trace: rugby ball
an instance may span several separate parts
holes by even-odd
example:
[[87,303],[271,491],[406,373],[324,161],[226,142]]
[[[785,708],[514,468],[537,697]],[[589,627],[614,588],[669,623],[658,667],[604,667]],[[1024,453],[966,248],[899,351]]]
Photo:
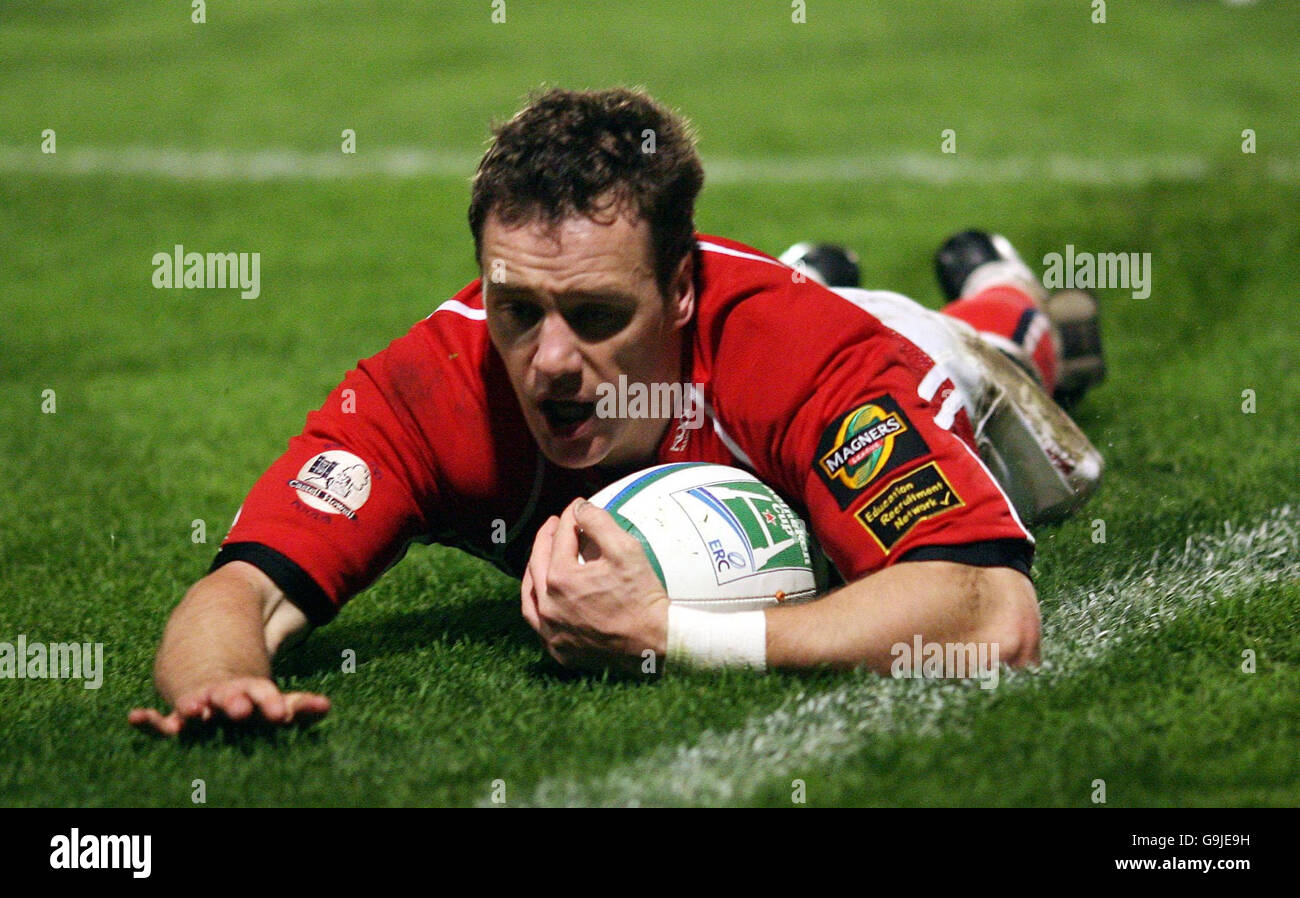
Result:
[[770,488],[750,473],[734,467],[703,463],[678,463],[651,467],[628,476],[602,489],[588,501],[606,509],[622,528],[640,540],[652,567],[674,603],[714,611],[752,610],[813,598],[818,592],[806,523]]

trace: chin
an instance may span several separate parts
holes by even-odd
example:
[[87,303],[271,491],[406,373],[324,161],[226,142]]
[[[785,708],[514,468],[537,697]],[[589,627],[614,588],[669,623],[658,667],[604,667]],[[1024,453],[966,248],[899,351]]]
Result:
[[585,469],[602,463],[610,452],[611,444],[608,439],[599,436],[579,444],[546,438],[537,440],[540,449],[548,461],[560,467],[571,469]]

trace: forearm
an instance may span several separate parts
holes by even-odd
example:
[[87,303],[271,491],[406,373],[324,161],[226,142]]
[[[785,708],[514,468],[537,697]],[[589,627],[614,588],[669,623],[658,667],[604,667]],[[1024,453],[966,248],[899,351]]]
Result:
[[902,563],[856,581],[816,601],[802,605],[767,610],[767,667],[796,669],[824,666],[843,668],[863,666],[888,675],[895,658],[892,648],[901,642],[910,645],[918,635],[924,642],[997,644],[1000,660],[1013,665],[1037,662],[1038,612],[1034,590],[1028,579],[1010,568],[978,568],[944,562]]
[[171,703],[179,696],[213,682],[238,677],[269,677],[271,661],[264,630],[264,615],[267,598],[265,576],[236,561],[197,581],[174,611],[166,626],[155,664],[155,685],[164,699]]

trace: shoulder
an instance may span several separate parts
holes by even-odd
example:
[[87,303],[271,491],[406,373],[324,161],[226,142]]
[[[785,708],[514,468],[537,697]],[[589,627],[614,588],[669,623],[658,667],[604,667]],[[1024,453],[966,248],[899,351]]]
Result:
[[[853,364],[857,378],[875,373],[860,367],[867,364],[887,365],[899,338],[873,312],[872,307],[830,290],[769,256],[735,242],[700,235],[701,273],[697,315],[696,352],[708,372],[718,408],[749,406],[754,413],[783,414],[795,408],[838,370]],[[907,303],[911,301],[895,294],[880,294]]]
[[[737,242],[707,235],[698,235],[700,270],[697,305],[697,335],[707,353],[725,348],[773,347],[793,344],[832,351],[834,346],[880,335],[886,330],[868,305],[829,289],[769,255]],[[892,297],[911,303],[897,294],[856,290],[847,293]]]
[[[445,361],[458,362],[460,367],[472,360],[477,360],[487,352],[489,344],[486,323],[486,313],[483,302],[480,281],[476,279],[448,299],[440,303],[423,319],[415,324],[407,335],[410,344],[421,344],[425,348],[432,346],[446,347],[450,355]],[[468,358],[450,353],[468,352]]]
[[504,451],[509,455],[527,455],[526,431],[505,371],[488,338],[479,285],[476,280],[440,305],[378,353],[360,362],[349,380],[358,387],[352,405],[360,416],[385,423],[391,438],[419,448],[427,463],[447,475],[481,464],[484,453]]
[[395,407],[403,407],[415,415],[435,404],[483,395],[490,386],[490,350],[479,284],[476,280],[439,305],[427,316],[414,324],[407,333],[391,342],[385,349],[360,363],[360,367],[379,385]]

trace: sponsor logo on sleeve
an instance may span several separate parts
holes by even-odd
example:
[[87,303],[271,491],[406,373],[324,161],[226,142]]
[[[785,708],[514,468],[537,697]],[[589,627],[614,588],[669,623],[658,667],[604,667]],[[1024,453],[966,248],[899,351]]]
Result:
[[891,396],[885,394],[856,407],[831,423],[824,432],[818,446],[815,469],[842,509],[846,510],[863,491],[880,477],[906,463],[929,453],[929,447],[911,425],[905,414]]
[[935,462],[930,462],[889,482],[875,496],[856,511],[854,516],[873,537],[886,554],[919,523],[964,506],[963,502]]
[[303,465],[296,477],[287,482],[296,491],[305,505],[327,513],[343,515],[352,520],[356,520],[356,511],[364,505],[370,495],[371,475],[367,464],[358,456],[342,450],[331,450],[320,453]]

